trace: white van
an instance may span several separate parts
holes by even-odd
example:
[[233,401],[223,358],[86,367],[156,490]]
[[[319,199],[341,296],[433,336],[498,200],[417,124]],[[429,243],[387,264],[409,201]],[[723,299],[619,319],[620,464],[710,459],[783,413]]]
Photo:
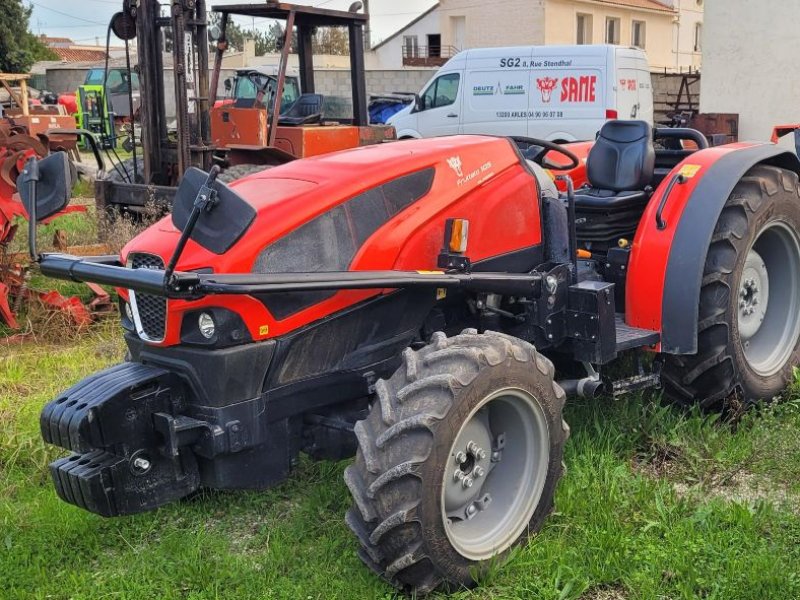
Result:
[[560,142],[592,140],[603,123],[610,119],[638,119],[653,122],[653,101],[651,77],[646,56],[642,50],[609,45],[576,45],[572,46],[536,46],[474,49],[461,52],[446,63],[419,95],[419,100],[390,118],[388,123],[396,127],[398,138],[417,138],[469,133],[511,136],[525,136]]

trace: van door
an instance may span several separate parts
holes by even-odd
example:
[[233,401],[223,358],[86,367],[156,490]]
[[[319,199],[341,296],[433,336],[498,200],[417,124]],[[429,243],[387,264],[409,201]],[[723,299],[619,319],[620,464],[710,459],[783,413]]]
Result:
[[639,97],[639,74],[638,70],[631,68],[619,68],[617,71],[617,103],[616,107],[618,114],[618,118],[624,120],[639,119],[640,108]]
[[462,76],[460,72],[441,73],[428,85],[421,95],[420,109],[416,112],[419,133],[424,137],[432,137],[458,134],[460,126],[460,118],[463,93]]
[[465,78],[463,114],[461,132],[468,134],[483,134],[507,136],[528,136],[528,98],[531,91],[530,74],[531,48],[500,48],[489,55],[469,58]]
[[654,116],[651,76],[646,56],[643,52],[624,49],[617,49],[617,76],[616,81],[618,118],[643,120],[652,123]]
[[637,74],[639,97],[639,107],[638,118],[654,125],[654,101],[653,94],[652,77],[646,56],[642,55],[637,61]]

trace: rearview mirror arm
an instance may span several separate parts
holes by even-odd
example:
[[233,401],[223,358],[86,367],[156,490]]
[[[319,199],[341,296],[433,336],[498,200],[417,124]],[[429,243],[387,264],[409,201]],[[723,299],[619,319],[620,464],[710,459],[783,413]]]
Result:
[[29,253],[33,262],[38,262],[40,258],[37,251],[36,237],[37,231],[37,191],[39,179],[39,167],[37,158],[34,156],[29,158],[25,165],[24,172],[29,177],[30,195],[30,203],[27,209],[29,222],[28,227],[28,239]]
[[187,223],[182,232],[175,249],[165,271],[165,284],[170,284],[177,263],[193,231],[202,212],[212,210],[217,202],[217,193],[213,185],[221,169],[218,165],[214,165],[210,170],[207,178],[205,182],[198,191]]

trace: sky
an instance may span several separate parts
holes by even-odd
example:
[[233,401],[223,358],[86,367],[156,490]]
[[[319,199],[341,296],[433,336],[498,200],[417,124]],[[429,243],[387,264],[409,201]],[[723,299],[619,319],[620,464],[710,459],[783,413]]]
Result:
[[[30,22],[31,31],[55,37],[68,37],[80,44],[94,44],[97,39],[100,45],[104,45],[109,18],[122,7],[122,0],[23,0],[25,4],[34,6]],[[436,0],[370,0],[373,44],[390,35],[434,4]],[[296,3],[342,10],[347,10],[353,0],[290,0]],[[225,4],[250,3],[259,0],[207,0],[208,6]],[[247,28],[253,25],[253,19],[246,17],[236,17],[236,21]],[[260,29],[268,26],[269,21],[264,19],[255,19],[255,26]]]

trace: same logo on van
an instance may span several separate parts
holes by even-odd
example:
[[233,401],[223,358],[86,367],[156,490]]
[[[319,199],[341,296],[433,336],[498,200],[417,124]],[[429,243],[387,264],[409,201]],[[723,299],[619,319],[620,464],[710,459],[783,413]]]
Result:
[[552,98],[552,94],[558,84],[559,78],[554,78],[547,77],[536,80],[538,89],[541,93],[543,103],[550,103]]
[[537,87],[541,94],[543,104],[551,104],[553,92],[558,88],[560,83],[560,103],[594,103],[596,99],[597,77],[595,74],[590,76],[586,76],[558,78],[545,77],[536,79]]

